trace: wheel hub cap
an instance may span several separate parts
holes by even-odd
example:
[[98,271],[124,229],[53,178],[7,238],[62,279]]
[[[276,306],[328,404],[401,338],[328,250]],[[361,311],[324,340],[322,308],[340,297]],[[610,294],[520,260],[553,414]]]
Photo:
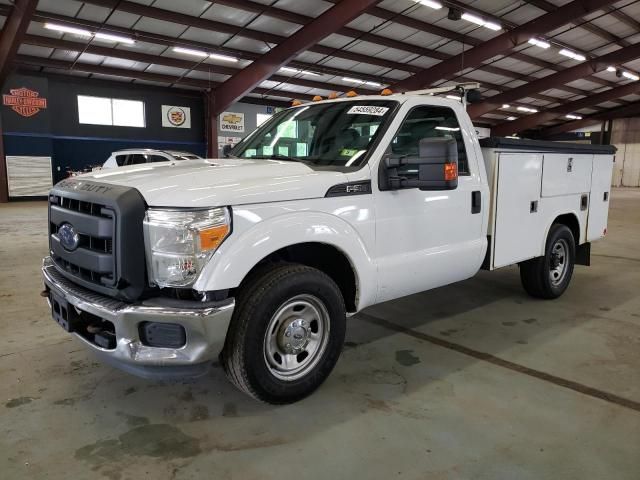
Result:
[[283,303],[274,313],[267,326],[264,341],[264,357],[270,373],[281,380],[292,381],[302,377],[311,371],[321,359],[329,341],[330,321],[328,310],[321,300],[311,294],[300,294]]
[[308,324],[302,319],[296,319],[288,323],[283,324],[284,329],[278,340],[279,347],[287,354],[293,354],[300,353],[309,343],[311,335],[311,331]]
[[559,285],[565,278],[567,270],[567,256],[569,251],[569,247],[565,240],[561,239],[554,244],[550,257],[549,268],[550,281],[554,285]]

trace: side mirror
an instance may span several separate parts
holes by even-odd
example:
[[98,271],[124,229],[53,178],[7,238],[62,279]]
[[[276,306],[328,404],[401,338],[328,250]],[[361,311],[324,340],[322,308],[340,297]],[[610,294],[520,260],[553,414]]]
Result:
[[449,136],[444,137],[425,138],[419,141],[419,156],[403,156],[397,157],[389,156],[384,159],[384,173],[381,169],[379,181],[381,190],[390,190],[406,188],[418,188],[422,190],[452,190],[458,187],[458,153],[456,140]]
[[466,94],[466,100],[468,104],[473,104],[480,103],[483,99],[481,92],[479,90],[473,89],[475,90],[469,90]]
[[223,147],[222,152],[224,157],[227,158],[233,148],[233,146],[229,144],[225,144]]

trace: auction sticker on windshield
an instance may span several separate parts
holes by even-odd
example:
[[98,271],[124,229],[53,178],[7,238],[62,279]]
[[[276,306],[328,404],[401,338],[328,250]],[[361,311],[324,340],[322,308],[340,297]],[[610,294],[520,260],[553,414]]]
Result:
[[372,106],[354,106],[346,113],[351,114],[357,114],[366,115],[381,116],[385,115],[389,109],[388,107]]

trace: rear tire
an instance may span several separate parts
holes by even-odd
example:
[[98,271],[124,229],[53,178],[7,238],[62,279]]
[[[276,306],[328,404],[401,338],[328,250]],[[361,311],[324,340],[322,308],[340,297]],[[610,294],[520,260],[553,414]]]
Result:
[[520,274],[522,285],[529,295],[537,298],[548,299],[555,299],[562,295],[568,287],[571,280],[574,268],[576,253],[576,243],[572,232],[566,225],[554,224],[551,228],[547,239],[545,252],[544,256],[529,260],[520,264]]
[[321,271],[304,265],[287,264],[262,270],[242,286],[236,297],[236,307],[222,354],[223,367],[230,381],[242,391],[259,400],[273,404],[293,403],[309,395],[321,385],[333,369],[339,357],[344,342],[346,323],[345,305],[341,292],[333,280]]

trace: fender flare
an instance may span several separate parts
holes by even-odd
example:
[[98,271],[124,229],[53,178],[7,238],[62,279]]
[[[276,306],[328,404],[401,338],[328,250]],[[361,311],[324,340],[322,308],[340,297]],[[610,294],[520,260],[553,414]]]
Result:
[[263,259],[283,248],[303,243],[317,243],[329,245],[343,253],[351,264],[356,279],[357,303],[358,310],[374,303],[377,292],[377,283],[376,266],[358,232],[347,222],[334,215],[325,213],[304,211],[279,215],[256,223],[235,238],[231,237],[223,244],[205,266],[194,287],[198,291],[208,291],[223,290],[238,287],[249,272]]
[[[575,219],[578,225],[579,229],[579,234],[582,235],[583,226],[580,220],[580,218],[574,210],[562,213],[559,213],[554,217],[552,221],[546,228],[541,250],[544,256],[546,249],[546,244],[552,225],[555,224],[557,218],[566,215],[572,215]],[[580,237],[576,239],[576,245],[580,245]]]

